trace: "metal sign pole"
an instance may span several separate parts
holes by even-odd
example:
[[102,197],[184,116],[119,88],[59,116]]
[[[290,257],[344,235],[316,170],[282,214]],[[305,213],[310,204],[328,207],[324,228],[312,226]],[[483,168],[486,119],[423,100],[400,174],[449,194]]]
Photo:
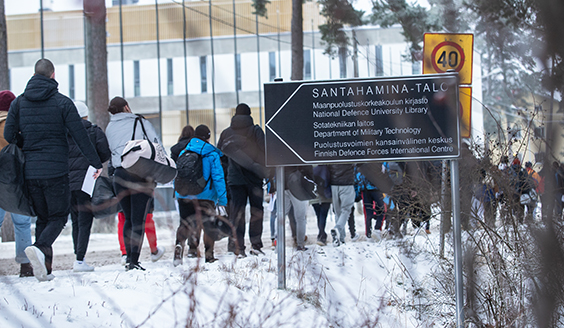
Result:
[[284,166],[276,166],[276,196],[277,218],[277,232],[276,236],[277,244],[276,244],[278,256],[278,289],[286,289],[286,277],[285,270],[286,272],[285,257],[285,197],[284,192],[285,188],[284,173]]
[[450,220],[450,215],[447,215],[447,210],[446,206],[447,190],[447,182],[448,160],[442,160],[441,169],[441,211],[440,234],[439,256],[444,259],[445,233],[446,235],[445,228],[445,224],[446,226],[445,220]]
[[452,201],[454,244],[454,260],[455,282],[456,312],[456,328],[464,328],[464,314],[463,309],[464,305],[463,294],[463,282],[462,259],[461,225],[460,213],[459,172],[458,160],[451,160],[451,179]]

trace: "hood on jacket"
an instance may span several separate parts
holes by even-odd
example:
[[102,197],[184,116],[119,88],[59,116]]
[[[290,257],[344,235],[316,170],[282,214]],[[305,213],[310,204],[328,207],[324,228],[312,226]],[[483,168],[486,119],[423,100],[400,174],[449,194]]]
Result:
[[250,127],[254,126],[254,122],[251,116],[247,115],[236,115],[232,118],[230,127],[235,130],[239,130],[246,129]]
[[45,77],[41,75],[34,75],[29,81],[27,85],[23,94],[26,99],[34,102],[47,100],[48,99],[58,92],[58,83],[56,80]]
[[192,138],[188,144],[186,148],[187,149],[191,151],[199,154],[203,156],[205,156],[213,152],[217,152],[220,158],[223,155],[221,151],[214,146],[200,139],[196,138]]

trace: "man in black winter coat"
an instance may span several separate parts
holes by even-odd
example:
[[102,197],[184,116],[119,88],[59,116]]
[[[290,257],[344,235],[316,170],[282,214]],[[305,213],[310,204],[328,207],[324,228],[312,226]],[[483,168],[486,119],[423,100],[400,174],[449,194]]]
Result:
[[35,65],[35,74],[29,81],[23,94],[12,102],[5,125],[4,138],[11,143],[23,139],[23,152],[25,156],[25,179],[32,205],[37,215],[35,243],[24,250],[32,265],[35,277],[41,281],[54,279],[51,273],[52,255],[52,245],[66,224],[70,208],[70,193],[68,171],[69,148],[66,133],[70,134],[90,163],[96,170],[94,178],[100,176],[102,164],[85,130],[72,100],[58,92],[58,84],[55,80],[54,65],[47,59],[40,59]]
[[[72,224],[72,235],[74,251],[76,256],[76,260],[73,265],[73,272],[93,271],[95,268],[87,264],[84,260],[89,241],[90,233],[94,217],[91,206],[91,195],[81,190],[90,164],[70,135],[68,135],[69,150],[69,179],[71,194],[71,207],[70,211]],[[110,159],[111,155],[107,139],[101,128],[88,121],[88,108],[86,104],[77,101],[75,104],[79,114],[82,118],[82,124],[88,133],[91,142],[95,147],[99,157],[102,162],[106,162]]]
[[[251,216],[249,227],[249,235],[252,247],[251,253],[255,255],[262,253],[263,209],[263,191],[262,187],[263,179],[254,172],[238,164],[231,156],[228,161],[227,178],[226,178],[230,196],[229,203],[229,217],[236,230],[236,238],[229,238],[228,250],[242,257],[246,256],[244,240],[245,228],[245,208],[248,199],[250,205]],[[221,133],[217,147],[222,150],[225,143],[234,136],[241,136],[245,141],[239,152],[251,158],[254,162],[264,166],[265,150],[264,132],[259,126],[254,124],[248,104],[241,103],[236,108],[236,112],[231,121],[231,125]]]

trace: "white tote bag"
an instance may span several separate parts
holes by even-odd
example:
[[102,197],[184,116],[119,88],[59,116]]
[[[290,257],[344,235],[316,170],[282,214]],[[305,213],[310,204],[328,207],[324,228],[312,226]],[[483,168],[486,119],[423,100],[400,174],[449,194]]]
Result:
[[[171,158],[167,156],[164,150],[160,145],[147,140],[148,139],[141,117],[137,117],[134,124],[132,140],[127,142],[123,151],[121,158],[122,161],[121,166],[130,173],[142,178],[154,181],[158,183],[165,184],[173,180],[176,176],[177,171],[175,162]],[[135,140],[135,131],[138,121],[143,131],[144,139],[139,140]]]

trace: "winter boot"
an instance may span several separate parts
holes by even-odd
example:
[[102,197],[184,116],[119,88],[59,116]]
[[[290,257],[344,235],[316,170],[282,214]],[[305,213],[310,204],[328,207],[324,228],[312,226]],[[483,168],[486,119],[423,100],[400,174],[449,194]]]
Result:
[[181,245],[176,245],[175,247],[173,263],[174,266],[182,265],[183,261],[183,253],[184,247]]

